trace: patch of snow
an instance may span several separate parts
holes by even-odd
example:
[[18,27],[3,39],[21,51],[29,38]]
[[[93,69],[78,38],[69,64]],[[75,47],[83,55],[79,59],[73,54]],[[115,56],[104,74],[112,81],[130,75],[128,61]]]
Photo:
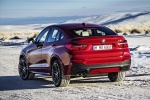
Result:
[[129,71],[130,75],[131,73],[134,74],[150,74],[150,44],[148,43],[150,39],[150,37],[148,36],[143,35],[139,36],[133,35],[135,36],[128,36],[124,37],[127,39],[129,45],[132,61],[131,70]]

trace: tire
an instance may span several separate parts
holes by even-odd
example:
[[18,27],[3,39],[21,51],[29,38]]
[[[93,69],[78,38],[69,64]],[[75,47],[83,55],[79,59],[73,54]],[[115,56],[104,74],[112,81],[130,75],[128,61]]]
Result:
[[18,69],[20,77],[24,80],[29,80],[34,79],[35,76],[36,75],[30,72],[29,71],[28,65],[27,64],[25,58],[21,58],[19,61]]
[[70,76],[65,76],[62,69],[63,66],[62,65],[58,60],[55,60],[52,65],[52,78],[53,82],[56,87],[64,87],[68,85],[69,85],[70,81]]
[[117,73],[109,73],[108,75],[108,79],[109,77],[110,81],[115,82],[119,82],[124,80],[125,78],[126,72],[125,71],[121,71]]

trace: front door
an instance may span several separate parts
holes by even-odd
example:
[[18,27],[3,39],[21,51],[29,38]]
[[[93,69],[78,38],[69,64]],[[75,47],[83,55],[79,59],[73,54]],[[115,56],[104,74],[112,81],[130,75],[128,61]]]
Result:
[[45,42],[47,35],[49,31],[49,28],[47,28],[43,30],[38,36],[35,41],[31,46],[30,50],[29,51],[29,66],[32,71],[35,71],[42,72],[42,64],[43,60],[42,59],[42,54],[41,56],[42,52],[42,49],[44,41]]

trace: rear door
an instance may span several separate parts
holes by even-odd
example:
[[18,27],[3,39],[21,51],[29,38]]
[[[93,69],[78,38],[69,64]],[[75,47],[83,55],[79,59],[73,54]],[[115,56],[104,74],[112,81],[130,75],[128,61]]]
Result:
[[42,67],[44,70],[44,72],[50,72],[50,60],[52,59],[50,59],[53,53],[54,53],[54,49],[57,48],[57,41],[59,41],[62,37],[61,36],[61,32],[58,28],[54,28],[54,26],[51,30],[51,33],[50,31],[46,41],[43,45],[42,50],[42,60],[45,62],[42,63]]

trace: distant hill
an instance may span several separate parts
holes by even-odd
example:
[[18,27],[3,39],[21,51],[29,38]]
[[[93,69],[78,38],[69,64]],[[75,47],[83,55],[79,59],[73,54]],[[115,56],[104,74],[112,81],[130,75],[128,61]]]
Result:
[[63,23],[81,23],[83,22],[88,23],[92,23],[104,25],[112,25],[110,26],[119,25],[126,25],[126,26],[142,24],[150,24],[150,11],[146,11],[142,12],[126,12],[122,13],[122,12],[112,14],[102,15],[98,15],[92,16],[92,15],[88,17],[86,16],[77,16],[59,17],[41,17],[23,18],[0,18],[0,31],[7,31],[28,30],[41,30],[45,27],[52,24]]
[[73,20],[69,20],[63,23],[80,23],[84,22],[89,23],[94,23],[104,25],[118,25],[129,24],[133,24],[131,25],[135,24],[139,24],[150,23],[150,12],[146,11],[145,12],[141,12],[125,13],[119,13],[107,15],[95,16],[83,18],[81,18]]
[[17,18],[0,18],[0,25],[20,25],[35,24],[42,24],[57,23],[64,22],[65,21],[75,19],[87,17],[88,16],[67,16],[63,17],[31,17]]

